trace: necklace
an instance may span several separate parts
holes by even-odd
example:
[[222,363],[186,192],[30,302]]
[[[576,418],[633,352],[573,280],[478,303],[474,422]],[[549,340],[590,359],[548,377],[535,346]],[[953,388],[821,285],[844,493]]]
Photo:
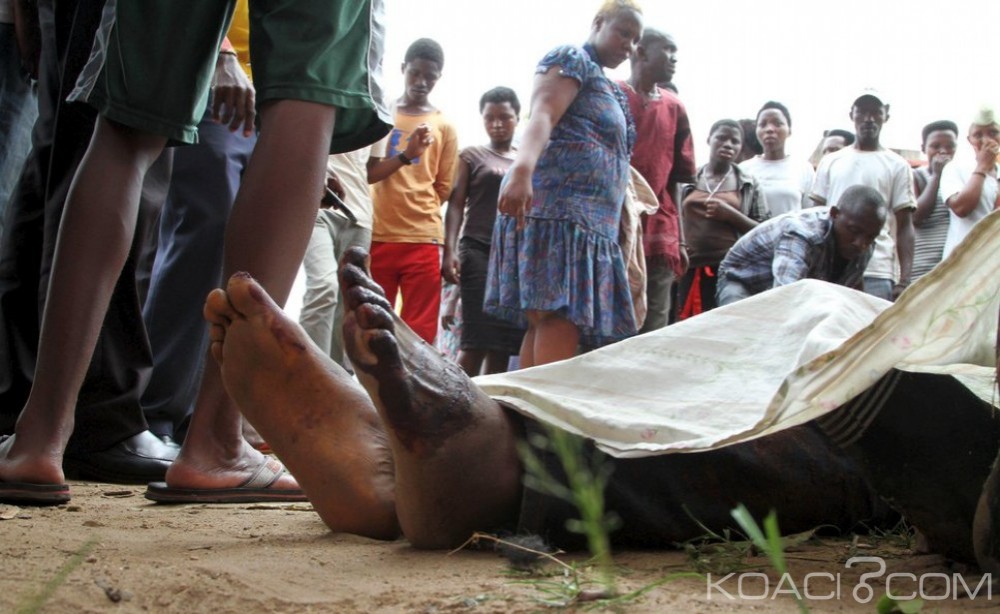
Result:
[[719,190],[724,184],[732,172],[732,165],[730,165],[726,173],[713,189],[711,186],[707,172],[704,178],[706,188],[709,188],[707,200],[712,199]]
[[644,107],[648,105],[649,102],[655,101],[660,99],[659,88],[654,84],[652,91],[640,93],[630,81],[625,81],[624,83],[630,90],[638,95],[642,98],[642,103]]

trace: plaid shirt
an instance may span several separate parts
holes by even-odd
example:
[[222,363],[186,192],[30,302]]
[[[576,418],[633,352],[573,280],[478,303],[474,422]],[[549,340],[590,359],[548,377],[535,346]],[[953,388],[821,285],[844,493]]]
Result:
[[871,248],[857,258],[848,262],[837,279],[833,279],[835,259],[837,250],[832,221],[827,207],[815,207],[788,213],[760,224],[738,240],[728,253],[720,266],[719,277],[725,276],[727,281],[741,283],[752,295],[806,278],[822,280],[857,289],[861,288],[864,271],[872,254]]

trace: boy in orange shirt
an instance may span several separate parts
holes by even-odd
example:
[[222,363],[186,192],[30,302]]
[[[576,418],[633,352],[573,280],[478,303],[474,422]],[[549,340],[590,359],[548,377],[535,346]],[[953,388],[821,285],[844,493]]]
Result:
[[[431,344],[436,336],[441,292],[441,248],[444,239],[441,206],[450,193],[457,162],[457,138],[454,126],[427,100],[441,74],[444,60],[441,46],[431,39],[418,39],[407,50],[402,67],[406,90],[395,106],[394,129],[383,141],[374,146],[369,163],[370,181],[377,181],[373,186],[374,214],[371,254],[371,273],[393,305],[398,292],[402,292],[403,304],[401,317],[418,335]],[[423,154],[411,159],[404,154],[410,139],[419,139],[429,144]],[[401,168],[377,167],[388,171],[384,177],[377,177],[375,165],[382,159],[400,161]]]

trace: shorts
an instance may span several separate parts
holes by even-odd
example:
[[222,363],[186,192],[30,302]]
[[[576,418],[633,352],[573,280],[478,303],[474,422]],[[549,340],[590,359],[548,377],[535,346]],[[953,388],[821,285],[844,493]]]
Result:
[[[232,16],[235,0],[108,0],[89,61],[69,99],[88,102],[108,119],[148,133],[164,136],[174,143],[197,143],[197,126],[206,106],[218,52]],[[330,148],[331,153],[349,152],[378,141],[392,129],[392,118],[386,106],[380,81],[384,36],[382,0],[250,0],[251,54],[258,104],[284,98],[329,105],[338,109],[335,129]]]

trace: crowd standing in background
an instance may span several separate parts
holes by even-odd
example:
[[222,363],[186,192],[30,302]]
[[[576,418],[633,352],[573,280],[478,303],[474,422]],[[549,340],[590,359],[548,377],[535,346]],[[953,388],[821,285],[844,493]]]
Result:
[[[29,15],[0,0],[0,182],[0,500],[45,505],[70,500],[66,477],[149,484],[148,498],[170,503],[310,500],[331,528],[382,538],[405,533],[416,545],[449,546],[479,527],[509,524],[522,492],[514,441],[532,425],[507,413],[465,376],[504,372],[515,355],[520,369],[557,362],[807,278],[842,285],[890,302],[936,268],[1000,202],[997,185],[1000,128],[994,107],[984,106],[966,125],[946,118],[926,125],[921,136],[926,164],[917,169],[881,142],[891,105],[883,94],[867,88],[844,102],[855,131],[825,130],[812,163],[786,153],[793,117],[781,101],[765,101],[753,119],[718,118],[708,132],[709,160],[697,166],[688,115],[699,112],[695,95],[683,102],[674,85],[679,41],[644,19],[632,0],[609,0],[600,7],[585,43],[556,46],[539,61],[520,139],[521,100],[502,83],[482,95],[479,106],[489,143],[458,148],[462,136],[429,97],[444,71],[444,49],[428,37],[414,40],[401,61],[405,90],[390,108],[382,104],[380,3],[294,1],[288,11],[252,12],[246,0],[199,3],[196,16],[166,0],[69,3],[41,0]],[[315,385],[266,390],[231,374],[263,367],[222,358],[236,324],[276,326],[249,345],[267,359],[292,338]],[[798,431],[764,443],[760,451],[716,457],[767,474],[772,460],[809,454],[817,433]],[[627,207],[648,186],[657,206],[642,218],[637,250],[623,250]],[[439,324],[455,326],[461,300],[460,372],[433,349]],[[278,316],[300,265],[307,277],[299,330]],[[444,401],[475,418],[427,417],[424,405]],[[644,481],[622,469],[619,496],[642,498]],[[17,29],[37,32],[37,46],[11,44]],[[604,72],[629,60],[629,79],[615,83]],[[203,297],[229,275],[229,292],[212,292],[202,321]],[[973,156],[955,157],[963,131]],[[442,308],[442,280],[458,288]],[[296,26],[306,16],[314,22],[305,40]],[[325,411],[331,398],[343,402],[343,413]],[[273,445],[292,470],[264,453]],[[33,123],[30,154],[22,133]],[[316,427],[295,433],[299,418]],[[807,529],[816,509],[798,517]]]

